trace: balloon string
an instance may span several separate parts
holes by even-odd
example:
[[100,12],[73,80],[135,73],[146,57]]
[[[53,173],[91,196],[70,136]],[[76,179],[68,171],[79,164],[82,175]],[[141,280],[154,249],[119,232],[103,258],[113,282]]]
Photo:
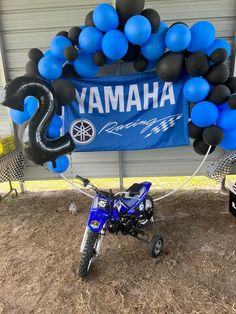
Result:
[[74,183],[74,182],[69,180],[69,179],[66,178],[64,174],[60,174],[60,176],[72,186],[73,186],[73,188],[77,190],[81,193],[87,196],[88,197],[93,199],[94,197],[91,195],[87,193],[82,190],[75,184]]
[[195,177],[202,167],[207,159],[209,155],[212,148],[212,146],[210,146],[203,160],[197,169],[191,177],[186,180],[186,181],[177,188],[169,193],[161,197],[154,199],[154,202],[156,202],[166,198],[172,195],[180,190],[184,187],[187,186],[190,181]]

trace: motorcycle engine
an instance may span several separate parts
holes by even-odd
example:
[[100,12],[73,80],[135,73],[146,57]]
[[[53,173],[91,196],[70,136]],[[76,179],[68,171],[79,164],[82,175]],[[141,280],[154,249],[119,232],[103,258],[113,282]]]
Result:
[[109,231],[112,233],[117,233],[120,231],[121,231],[123,235],[127,235],[133,232],[138,222],[138,220],[136,216],[132,216],[128,215],[126,216],[124,216],[120,217],[118,222],[111,222],[110,226],[109,227]]

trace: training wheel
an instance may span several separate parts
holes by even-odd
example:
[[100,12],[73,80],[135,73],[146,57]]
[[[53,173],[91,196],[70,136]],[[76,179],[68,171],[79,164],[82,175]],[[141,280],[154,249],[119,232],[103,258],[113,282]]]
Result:
[[149,246],[149,253],[151,257],[156,258],[159,256],[163,247],[163,237],[159,235],[154,235],[151,240]]

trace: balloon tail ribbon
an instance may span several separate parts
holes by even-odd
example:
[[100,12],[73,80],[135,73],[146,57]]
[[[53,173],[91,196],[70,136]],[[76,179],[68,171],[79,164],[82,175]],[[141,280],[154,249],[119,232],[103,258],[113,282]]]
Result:
[[[161,197],[154,199],[154,202],[156,202],[166,198],[176,193],[182,189],[184,187],[188,185],[191,180],[195,177],[202,167],[206,161],[210,153],[212,146],[210,146],[203,160],[197,169],[190,178],[189,178],[177,188],[169,193]],[[78,187],[78,186],[65,177],[62,173],[60,176],[72,186],[81,193],[87,196],[88,197],[93,199],[94,197],[91,195],[85,192],[79,188]]]

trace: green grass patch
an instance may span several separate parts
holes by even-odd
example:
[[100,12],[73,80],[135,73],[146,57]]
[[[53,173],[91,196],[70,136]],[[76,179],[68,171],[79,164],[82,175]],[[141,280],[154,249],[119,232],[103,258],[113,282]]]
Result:
[[[124,188],[127,188],[131,185],[136,182],[149,181],[153,183],[152,189],[168,190],[175,189],[188,179],[188,177],[147,177],[143,178],[124,178]],[[46,180],[44,181],[26,181],[25,186],[27,191],[34,192],[60,190],[70,190],[74,188],[67,182],[62,180]],[[187,190],[204,189],[218,189],[220,184],[203,176],[198,176],[193,178],[191,182],[185,187],[183,189]],[[104,178],[102,179],[91,179],[92,183],[100,188],[108,189],[110,188],[115,189],[119,189],[119,178]],[[9,189],[9,183],[0,183],[0,193],[6,193]],[[19,190],[19,182],[13,182],[13,186]],[[236,181],[236,176],[229,176],[228,180]],[[74,182],[78,184],[78,186],[82,187],[79,180],[74,180]]]

